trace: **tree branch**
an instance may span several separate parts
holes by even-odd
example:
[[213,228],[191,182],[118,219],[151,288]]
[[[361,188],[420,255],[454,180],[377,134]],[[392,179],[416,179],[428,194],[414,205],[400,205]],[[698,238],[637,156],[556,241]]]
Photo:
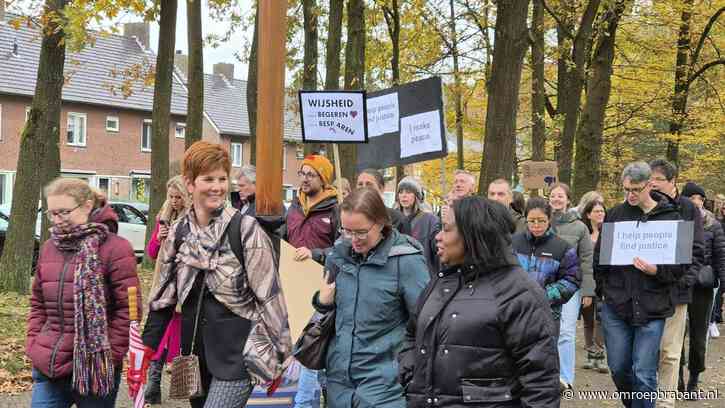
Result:
[[696,49],[692,57],[691,64],[689,64],[693,67],[697,64],[699,57],[705,41],[709,34],[713,26],[721,14],[725,11],[725,7],[721,7],[716,13],[711,16],[703,31],[700,36]]
[[551,9],[547,4],[545,0],[533,0],[535,1],[539,1],[542,3],[543,7],[551,17],[552,17],[568,39],[574,40],[574,36],[567,26],[563,22]]
[[721,65],[725,65],[725,59],[718,59],[720,60],[715,60],[708,63],[704,65],[697,71],[689,77],[686,83],[687,89],[698,77],[702,75],[705,71],[714,66]]

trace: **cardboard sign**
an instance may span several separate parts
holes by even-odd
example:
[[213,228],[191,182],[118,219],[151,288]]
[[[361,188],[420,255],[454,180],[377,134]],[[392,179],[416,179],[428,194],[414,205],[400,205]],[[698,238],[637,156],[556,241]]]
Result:
[[283,292],[286,300],[290,332],[293,343],[297,341],[301,332],[312,316],[314,312],[311,301],[314,294],[320,287],[323,275],[323,266],[312,260],[308,260],[300,262],[294,260],[296,249],[286,241],[282,240],[280,250],[280,264],[279,269]]
[[522,176],[521,184],[527,189],[541,189],[549,187],[557,181],[558,167],[556,161],[534,161],[529,160],[521,162]]
[[600,265],[633,265],[634,258],[638,257],[651,264],[658,265],[691,264],[692,260],[692,251],[694,231],[694,224],[690,221],[651,221],[647,222],[635,221],[625,221],[627,222],[604,223],[601,238]]
[[366,168],[383,168],[414,163],[446,157],[448,153],[445,132],[444,112],[441,80],[438,76],[367,94],[369,143],[357,147],[357,169],[362,170]]
[[368,138],[367,131],[367,111],[364,91],[299,91],[300,108],[303,142],[326,143],[367,143]]

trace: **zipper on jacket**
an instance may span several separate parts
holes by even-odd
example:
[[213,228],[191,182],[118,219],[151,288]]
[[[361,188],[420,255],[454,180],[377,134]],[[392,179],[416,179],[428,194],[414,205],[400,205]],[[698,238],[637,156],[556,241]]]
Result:
[[50,360],[49,375],[50,378],[53,378],[55,362],[56,356],[62,340],[64,332],[64,325],[63,302],[63,295],[64,277],[68,268],[68,258],[65,257],[59,281],[59,285],[57,305],[60,321],[60,334],[57,341],[53,348]]

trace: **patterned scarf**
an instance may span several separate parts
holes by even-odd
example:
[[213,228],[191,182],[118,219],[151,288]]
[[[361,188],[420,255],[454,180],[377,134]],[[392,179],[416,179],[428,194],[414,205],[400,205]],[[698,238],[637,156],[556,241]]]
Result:
[[106,396],[112,391],[114,384],[114,371],[110,341],[109,343],[105,291],[105,278],[100,271],[99,248],[108,236],[109,231],[106,225],[95,223],[87,223],[65,231],[54,227],[51,231],[51,238],[56,247],[61,251],[73,253],[77,266],[74,272],[73,292],[74,296],[75,322],[73,376],[72,381],[73,387],[82,395]]

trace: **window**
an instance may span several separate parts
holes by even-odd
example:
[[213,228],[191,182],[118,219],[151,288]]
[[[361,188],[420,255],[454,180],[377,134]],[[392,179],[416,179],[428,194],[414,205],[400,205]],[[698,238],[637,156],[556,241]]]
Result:
[[287,167],[287,160],[286,149],[286,145],[283,145],[282,153],[282,157],[283,171],[286,171]]
[[130,201],[134,201],[147,203],[149,202],[151,185],[150,184],[150,178],[144,177],[134,177],[132,180],[132,187],[130,193]]
[[152,121],[146,118],[143,123],[142,135],[141,146],[141,151],[146,152],[151,152],[152,125]]
[[115,132],[119,132],[120,130],[120,122],[118,117],[111,116],[107,116],[106,121],[106,130],[108,131]]
[[242,166],[243,158],[243,147],[241,143],[231,143],[232,166],[236,167],[240,167]]
[[2,105],[0,105],[0,141],[2,141]]
[[28,121],[31,109],[31,107],[30,106],[26,106],[25,111],[25,122],[27,122]]
[[74,113],[68,113],[67,134],[67,144],[74,146],[86,146],[86,129],[87,119],[86,114],[78,113]]
[[299,143],[296,147],[296,156],[297,160],[303,160],[304,158],[304,146],[300,144]]
[[185,138],[185,132],[186,124],[184,123],[177,123],[175,129],[175,134],[176,138],[183,139]]
[[98,180],[98,189],[102,192],[103,192],[106,197],[106,198],[110,199],[111,198],[110,193],[110,179],[107,177],[99,177]]
[[10,207],[10,195],[12,187],[12,175],[9,173],[0,173],[0,207]]
[[131,206],[124,204],[111,204],[112,207],[118,216],[120,222],[128,223],[136,225],[145,226],[146,224],[146,217],[136,209]]

